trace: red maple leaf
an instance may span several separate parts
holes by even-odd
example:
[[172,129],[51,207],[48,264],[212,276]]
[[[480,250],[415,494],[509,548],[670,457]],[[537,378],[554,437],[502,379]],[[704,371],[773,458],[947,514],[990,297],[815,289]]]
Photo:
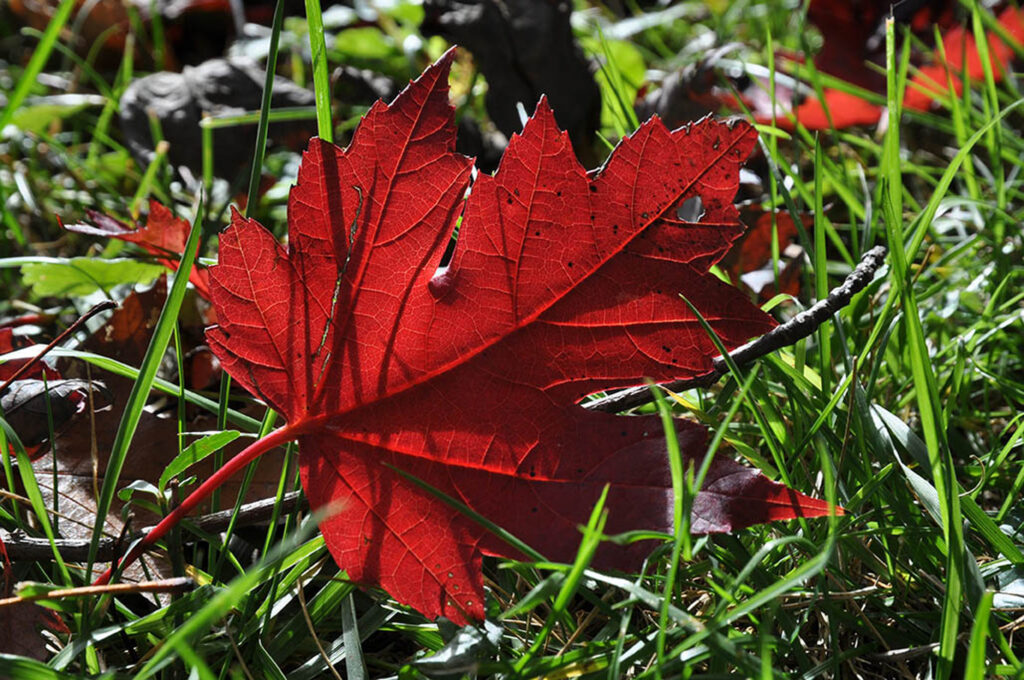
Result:
[[[585,173],[543,99],[521,134],[513,137],[495,176],[472,174],[472,160],[455,153],[455,127],[446,84],[451,51],[388,105],[379,102],[366,114],[346,151],[314,138],[289,199],[289,245],[285,249],[262,226],[237,214],[220,239],[219,264],[209,270],[219,325],[207,331],[209,344],[233,378],[287,416],[288,424],[234,459],[233,467],[284,441],[298,438],[302,481],[313,508],[340,504],[341,510],[320,523],[330,552],[354,581],[379,584],[397,599],[431,616],[444,615],[457,622],[483,618],[482,554],[518,556],[513,549],[405,475],[424,481],[508,530],[550,559],[571,561],[590,510],[608,484],[609,533],[635,529],[671,532],[671,482],[662,427],[657,417],[629,417],[586,411],[578,400],[597,390],[708,373],[716,350],[679,294],[684,292],[730,348],[775,325],[740,293],[706,272],[742,232],[733,203],[740,165],[756,142],[751,126],[705,121],[670,132],[655,118],[622,143],[598,172]],[[728,531],[775,519],[827,514],[828,507],[719,456],[693,506],[693,532]],[[597,557],[604,566],[637,569],[650,546],[605,544]],[[705,429],[682,420],[677,425],[685,456],[698,459],[704,452]],[[458,223],[458,239],[449,263],[441,261]],[[188,500],[164,522],[170,525],[193,505]],[[226,466],[206,483],[215,484],[230,472]]]
[[[154,256],[157,261],[172,270],[176,271],[191,228],[187,221],[176,216],[171,210],[155,200],[151,200],[149,213],[145,226],[139,225],[132,227],[116,219],[93,210],[87,211],[92,224],[79,223],[63,225],[67,230],[90,235],[114,238],[137,244]],[[210,300],[209,276],[207,270],[196,266],[191,271],[189,279],[201,297]]]

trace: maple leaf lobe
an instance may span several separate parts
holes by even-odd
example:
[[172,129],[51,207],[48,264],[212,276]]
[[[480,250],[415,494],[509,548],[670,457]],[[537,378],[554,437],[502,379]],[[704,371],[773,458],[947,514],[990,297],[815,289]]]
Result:
[[[587,412],[576,403],[587,392],[640,383],[644,375],[658,380],[691,377],[710,371],[715,348],[679,294],[682,290],[730,348],[775,324],[738,292],[707,272],[741,232],[733,202],[740,165],[757,138],[750,125],[705,121],[671,132],[653,119],[621,143],[598,173],[586,173],[544,99],[519,135],[514,135],[496,174],[471,177],[471,160],[454,153],[454,118],[446,84],[451,51],[390,103],[373,105],[346,150],[312,139],[289,200],[289,244],[286,250],[258,224],[237,214],[221,237],[220,263],[210,271],[220,326],[209,331],[209,346],[241,384],[285,414],[299,441],[302,484],[315,508],[343,499],[346,510],[320,523],[330,552],[356,582],[379,584],[399,601],[458,622],[483,618],[482,554],[517,556],[512,549],[398,471],[411,475],[502,526],[551,559],[571,560],[591,507],[608,484],[609,533],[641,528],[671,532],[671,479],[659,420]],[[600,564],[635,569],[648,547],[606,545],[597,554]],[[735,477],[727,502],[748,492],[773,495],[779,486],[755,474]],[[704,428],[682,420],[677,426],[685,456],[703,453]],[[721,499],[708,513],[729,512],[709,532],[752,524]],[[697,223],[679,218],[679,206],[698,195],[704,210]],[[462,223],[451,261],[439,268],[458,218]],[[734,473],[743,466],[716,459],[712,471]]]

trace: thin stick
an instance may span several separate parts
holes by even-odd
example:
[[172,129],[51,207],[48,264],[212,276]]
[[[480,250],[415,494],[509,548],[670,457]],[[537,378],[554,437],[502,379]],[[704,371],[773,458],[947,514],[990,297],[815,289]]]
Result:
[[20,368],[0,386],[0,393],[7,389],[11,383],[18,379],[39,362],[44,356],[94,315],[100,312],[115,308],[117,303],[107,300],[95,305],[43,348],[43,350]]
[[0,607],[26,602],[112,594],[141,593],[177,593],[192,590],[195,586],[195,580],[185,577],[177,577],[137,583],[122,583],[99,586],[94,585],[54,590],[26,596],[19,596],[0,599]]
[[304,584],[300,573],[297,577],[297,593],[300,604],[300,609],[308,629],[317,647],[322,658],[325,662],[336,680],[343,680],[323,646],[317,634],[312,620],[309,614],[304,594]]
[[[853,296],[865,288],[871,281],[884,260],[887,251],[884,247],[878,246],[866,252],[861,261],[841,285],[831,291],[827,297],[761,337],[734,350],[728,356],[738,365],[747,364],[781,348],[793,344],[810,335],[831,316],[849,303]],[[649,403],[653,398],[648,385],[621,390],[602,398],[582,404],[587,409],[615,413]],[[728,372],[727,360],[720,355],[713,360],[713,367],[710,372],[696,378],[674,381],[663,385],[672,392],[711,385]]]

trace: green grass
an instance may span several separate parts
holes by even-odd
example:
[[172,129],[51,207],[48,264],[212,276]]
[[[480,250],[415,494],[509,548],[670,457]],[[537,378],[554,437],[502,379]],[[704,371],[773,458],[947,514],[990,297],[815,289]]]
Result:
[[[750,163],[764,181],[758,200],[766,207],[814,214],[800,239],[804,257],[801,298],[781,305],[791,315],[838,285],[868,247],[884,244],[890,253],[885,270],[814,335],[747,367],[736,367],[714,387],[671,395],[644,411],[699,419],[709,427],[713,455],[741,458],[789,486],[845,507],[845,516],[777,523],[713,537],[674,536],[660,543],[641,574],[602,574],[590,566],[606,515],[600,504],[593,511],[573,564],[485,560],[488,622],[464,629],[426,619],[379,592],[353,587],[330,558],[311,515],[282,501],[297,485],[294,450],[261,464],[275,491],[274,521],[253,526],[239,520],[238,502],[226,533],[187,521],[165,539],[173,575],[194,577],[197,587],[185,594],[93,596],[49,601],[71,633],[53,633],[44,661],[0,655],[0,672],[15,678],[104,677],[289,678],[347,677],[696,678],[1024,678],[1024,620],[999,591],[1024,583],[1024,301],[1021,101],[1014,79],[986,76],[927,112],[899,112],[906,83],[916,72],[896,26],[887,37],[886,92],[868,95],[890,109],[887,127],[818,132],[762,126],[761,159]],[[250,150],[258,168],[234,184],[250,188],[246,212],[283,236],[285,189],[294,180],[295,152],[262,147],[271,117],[312,117],[313,111],[272,113],[266,97],[262,111],[207,123],[204,170],[197,173],[208,195],[174,181],[161,158],[142,168],[129,158],[116,126],[117,96],[140,70],[132,45],[167,43],[166,25],[130,40],[111,70],[66,44],[67,1],[45,31],[17,31],[9,14],[0,14],[0,46],[33,57],[5,62],[3,122],[54,89],[36,76],[68,67],[81,90],[107,97],[107,104],[57,112],[25,129],[9,127],[0,141],[0,200],[4,201],[0,247],[0,318],[39,313],[45,328],[78,315],[105,295],[123,300],[127,287],[105,287],[88,298],[39,297],[25,280],[25,267],[85,256],[111,258],[140,254],[136,250],[61,231],[52,216],[78,222],[90,208],[124,218],[151,196],[180,205],[206,243],[199,258],[211,258],[233,189],[213,176],[212,137],[228,126],[259,121]],[[52,354],[91,378],[127,377],[134,384],[99,492],[102,515],[131,479],[122,474],[144,406],[160,407],[177,423],[180,485],[136,486],[131,507],[167,513],[189,488],[189,457],[219,459],[228,441],[273,429],[274,416],[254,407],[239,391],[193,391],[184,384],[189,301],[183,275],[175,278],[144,360],[136,367],[72,344]],[[620,21],[601,7],[579,4],[578,38],[599,63],[606,114],[600,136],[613,141],[635,124],[632,102],[639,58],[649,70],[694,64],[703,54],[687,48],[708,36],[741,43],[734,58],[781,69],[769,47],[799,50],[816,44],[803,16],[784,2],[702,3],[686,21],[651,21],[625,43],[609,38]],[[17,432],[2,421],[0,528],[46,539],[49,555],[16,563],[3,577],[63,587],[87,585],[104,530],[101,519],[90,517],[88,555],[80,560],[61,559],[56,540],[69,529],[64,498],[55,515],[42,478],[33,477]],[[330,70],[349,57],[401,79],[416,73],[446,47],[432,38],[407,55],[401,41],[415,33],[418,7],[399,4],[356,44],[313,39],[319,136],[344,142],[361,107],[323,97]],[[306,28],[286,19],[272,41],[278,72],[302,80],[310,67],[275,54],[309,35]],[[458,115],[477,116],[484,110],[480,76],[457,65]],[[704,470],[689,468],[669,445],[680,519]],[[976,2],[964,2],[966,28],[977,37],[995,29],[992,16]],[[840,85],[828,75],[804,68],[811,91]],[[255,198],[261,170],[280,179],[262,198]],[[193,438],[192,419],[201,412],[217,423]]]

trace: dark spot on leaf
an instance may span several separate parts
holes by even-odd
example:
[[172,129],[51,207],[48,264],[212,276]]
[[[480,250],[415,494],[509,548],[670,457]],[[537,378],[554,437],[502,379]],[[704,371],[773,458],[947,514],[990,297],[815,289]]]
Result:
[[510,205],[514,202],[513,201],[511,197],[508,197],[507,200],[507,204],[511,204]]
[[596,186],[592,184],[589,186],[589,190],[592,192],[597,192],[598,190]]
[[520,194],[518,187],[513,190],[514,195],[518,197]]

